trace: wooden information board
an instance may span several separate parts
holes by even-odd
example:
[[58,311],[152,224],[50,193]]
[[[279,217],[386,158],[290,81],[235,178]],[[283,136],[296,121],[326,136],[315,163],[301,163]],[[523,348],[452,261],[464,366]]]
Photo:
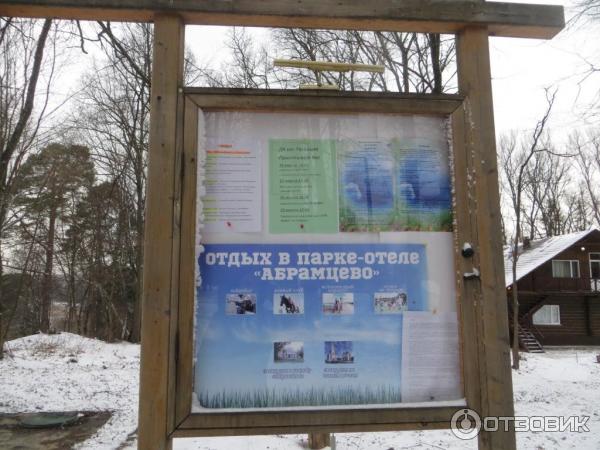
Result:
[[[219,435],[448,428],[456,408],[465,405],[483,416],[513,416],[513,408],[501,235],[488,39],[490,35],[518,37],[551,38],[564,26],[563,7],[476,1],[402,0],[394,2],[349,0],[341,3],[327,0],[285,1],[133,0],[1,0],[0,14],[7,16],[44,17],[91,20],[150,21],[155,25],[145,239],[139,437],[139,449],[170,449],[173,437]],[[198,109],[205,111],[244,111],[355,114],[404,114],[442,117],[450,122],[453,189],[453,246],[462,398],[402,408],[402,402],[340,409],[333,407],[283,410],[202,411],[192,405],[194,382],[194,300],[196,296],[196,216],[198,152]],[[183,86],[184,32],[186,23],[231,25],[386,30],[456,34],[459,95],[389,95],[334,93],[200,91]],[[514,430],[479,433],[480,449],[515,449]],[[277,358],[300,359],[298,345],[284,347],[273,348],[273,364]],[[321,338],[324,359],[336,360],[337,355],[326,354],[326,342],[351,342],[342,338]],[[470,243],[475,255],[465,258],[459,252],[464,243]],[[402,254],[420,251],[394,246],[385,253]],[[355,348],[340,343],[336,348],[349,358]],[[400,285],[382,293],[402,294]],[[272,343],[300,342],[296,337]],[[337,300],[348,305],[346,296]],[[285,148],[281,141],[273,145]]]

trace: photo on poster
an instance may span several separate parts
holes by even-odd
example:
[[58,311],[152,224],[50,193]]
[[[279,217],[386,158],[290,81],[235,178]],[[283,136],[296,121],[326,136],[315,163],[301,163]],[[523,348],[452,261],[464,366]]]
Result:
[[408,297],[406,293],[402,291],[397,291],[393,292],[376,292],[374,295],[374,310],[376,314],[400,314],[408,309]]
[[290,292],[286,290],[276,290],[273,296],[273,312],[277,315],[300,315],[304,314],[304,295],[302,291],[294,292]]
[[395,174],[396,215],[397,219],[394,224],[393,230],[429,231],[452,231],[451,184],[448,151],[437,146],[425,139],[403,141],[395,138],[391,143],[397,166]]
[[226,306],[225,311],[227,315],[251,315],[256,314],[256,303],[257,299],[255,294],[247,293],[234,293],[226,295]]
[[304,343],[297,341],[285,341],[281,342],[274,342],[273,346],[274,350],[274,363],[300,363],[304,362]]
[[344,141],[339,147],[338,158],[340,210],[339,215],[339,231],[345,232],[374,231],[384,231],[389,229],[388,224],[394,212],[394,192],[393,188],[394,170],[394,161],[389,143],[380,141]]
[[322,293],[322,310],[325,315],[350,315],[354,314],[354,293]]
[[324,343],[325,361],[326,364],[350,364],[354,363],[353,341],[327,341]]
[[338,143],[339,232],[452,231],[450,167],[449,167],[448,149],[426,139],[408,140],[395,138],[387,140],[349,140]]

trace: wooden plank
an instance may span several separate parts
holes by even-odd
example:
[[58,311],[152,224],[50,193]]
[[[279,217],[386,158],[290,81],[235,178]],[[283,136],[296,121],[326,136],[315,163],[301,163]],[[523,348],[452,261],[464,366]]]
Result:
[[[473,299],[478,303],[476,320],[477,334],[472,338],[481,341],[478,354],[481,392],[481,403],[479,413],[483,416],[513,416],[512,374],[510,368],[507,309],[504,279],[497,166],[489,58],[489,47],[487,31],[482,28],[473,28],[462,31],[457,37],[458,79],[460,92],[466,96],[464,104],[464,128],[462,136],[455,136],[455,141],[461,138],[472,174],[474,208],[471,213],[476,219],[476,236],[475,247],[478,257],[481,297]],[[514,429],[508,431],[482,432],[479,436],[479,449],[516,449]],[[468,183],[467,179],[458,182]]]
[[188,428],[179,428],[173,433],[172,437],[178,438],[193,437],[228,436],[262,435],[285,434],[327,433],[358,432],[379,432],[421,430],[430,430],[449,429],[450,425],[449,420],[445,422],[420,422],[401,424],[377,424],[337,425],[288,426],[282,427],[273,426],[261,427],[235,428],[217,428],[213,429],[207,428],[200,429]]
[[454,204],[454,226],[457,308],[459,316],[460,332],[460,344],[463,390],[465,397],[470,408],[480,411],[480,401],[479,358],[481,341],[477,337],[479,332],[476,318],[478,313],[478,301],[481,296],[479,285],[463,278],[463,273],[472,272],[474,266],[478,264],[479,256],[475,253],[472,257],[466,258],[462,256],[462,248],[466,242],[477,248],[477,233],[475,215],[470,213],[475,209],[474,198],[474,190],[472,169],[469,164],[471,159],[467,152],[472,150],[465,145],[465,132],[466,121],[464,108],[460,107],[451,115],[452,139],[452,156]]
[[178,336],[179,335],[177,374],[177,386],[175,414],[176,424],[180,423],[190,414],[193,383],[193,362],[194,341],[193,334],[195,290],[195,276],[196,198],[196,167],[198,108],[191,100],[186,99],[185,106],[183,160],[182,221],[181,219],[180,287]]
[[[184,142],[184,93],[180,88],[183,83],[183,63],[181,63],[178,70],[175,66],[172,71],[177,72],[177,78],[180,84],[177,90],[176,128],[175,143],[175,156],[173,199],[173,215],[171,289],[171,306],[169,342],[169,358],[167,431],[169,435],[177,426],[176,415],[177,365],[179,338],[178,333],[180,293],[181,289],[180,277],[182,273],[182,267],[181,254],[186,251],[182,247],[182,206]],[[179,55],[184,55],[185,41],[185,26],[180,26],[178,41],[180,48],[176,49]]]
[[564,26],[564,14],[562,6],[496,2],[482,2],[463,0],[450,1],[444,0],[372,0],[368,2],[361,0],[348,0],[341,2],[334,0],[247,0],[217,1],[211,0],[3,0],[0,4],[0,15],[7,16],[40,17],[52,17],[68,19],[97,20],[151,21],[154,12],[168,12],[180,14],[187,24],[277,27],[288,27],[404,31],[435,33],[456,33],[470,25],[485,26],[491,35],[500,36],[548,39],[557,34]]
[[[433,423],[444,424],[448,429],[450,419],[456,410],[464,407],[464,401],[458,401],[444,406],[389,408],[380,409],[371,408],[341,409],[337,408],[308,410],[288,410],[252,411],[240,413],[219,412],[199,413],[193,413],[179,426],[178,430],[191,429],[197,430],[200,435],[204,435],[203,430],[211,435],[217,430],[222,430],[225,435],[236,435],[243,429],[249,434],[263,434],[262,428],[277,429],[281,432],[294,433],[318,432],[328,429],[340,431],[348,429],[367,431],[373,431],[380,430],[382,426],[389,430],[400,429],[404,425],[410,424],[410,429],[414,429],[415,424],[426,423]],[[247,431],[255,428],[254,432]]]
[[146,202],[146,218],[144,248],[142,331],[141,370],[140,385],[138,448],[163,450],[170,448],[167,423],[169,403],[168,395],[171,354],[173,344],[170,338],[172,290],[174,215],[176,211],[174,204],[176,177],[176,137],[177,133],[178,89],[182,84],[183,58],[182,23],[178,18],[170,16],[156,16],[155,25],[151,102],[150,140],[148,162],[148,182]]
[[590,297],[588,296],[584,296],[585,311],[586,331],[587,336],[591,336],[593,335],[593,331],[591,317]]
[[231,89],[227,88],[222,89],[208,88],[187,88],[185,91],[194,102],[205,110],[269,110],[303,112],[367,113],[416,114],[448,115],[457,109],[462,103],[462,96],[456,95],[430,95],[365,92],[284,90]]

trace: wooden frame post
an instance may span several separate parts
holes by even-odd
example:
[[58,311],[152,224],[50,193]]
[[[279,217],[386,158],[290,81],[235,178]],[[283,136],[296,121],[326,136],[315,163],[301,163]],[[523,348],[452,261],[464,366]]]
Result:
[[180,18],[173,15],[156,15],[154,19],[154,40],[151,93],[151,110],[146,207],[146,225],[144,241],[144,271],[142,305],[142,337],[141,370],[139,410],[138,449],[167,450],[171,448],[171,436],[173,425],[170,421],[173,394],[169,388],[173,382],[173,375],[169,369],[175,356],[170,336],[171,318],[176,312],[177,299],[172,286],[173,277],[178,277],[178,254],[179,242],[177,229],[179,225],[178,210],[178,197],[177,148],[179,144],[179,124],[181,120],[184,52],[184,27]]
[[311,449],[322,449],[331,445],[331,434],[327,433],[309,433],[308,438],[308,447]]
[[[473,340],[478,341],[475,347],[471,344],[466,347],[476,351],[477,355],[466,354],[465,358],[474,358],[477,362],[480,388],[478,398],[469,399],[469,387],[466,388],[468,403],[479,406],[479,416],[514,416],[512,378],[510,366],[507,307],[504,285],[504,272],[502,255],[500,206],[489,54],[488,29],[473,26],[457,34],[457,59],[459,92],[466,97],[463,105],[453,116],[455,155],[462,154],[466,163],[467,176],[456,183],[465,183],[469,200],[468,217],[469,223],[463,223],[463,234],[461,238],[470,241],[475,249],[475,256],[471,262],[480,272],[480,279],[464,280],[466,287],[475,291],[471,297],[475,311]],[[481,432],[479,436],[479,450],[511,450],[516,448],[515,432],[512,428],[506,431]]]

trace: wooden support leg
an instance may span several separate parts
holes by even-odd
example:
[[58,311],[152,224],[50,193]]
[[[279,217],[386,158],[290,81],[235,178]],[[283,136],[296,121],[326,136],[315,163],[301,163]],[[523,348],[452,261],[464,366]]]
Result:
[[308,439],[309,449],[322,449],[331,445],[331,438],[330,434],[326,433],[310,433]]
[[[501,230],[497,165],[490,70],[488,32],[486,28],[467,28],[457,35],[458,80],[460,93],[466,96],[462,114],[464,122],[461,136],[454,136],[455,142],[463,148],[472,179],[470,193],[474,207],[469,213],[474,216],[473,236],[476,253],[474,264],[479,264],[480,280],[469,280],[479,284],[479,294],[475,306],[476,336],[471,337],[480,341],[477,350],[478,367],[481,390],[478,412],[482,416],[514,416],[512,381],[512,375],[510,367],[507,306],[502,255]],[[512,450],[516,448],[514,428],[507,431],[483,432],[479,435],[479,448],[483,450]],[[468,183],[468,180],[456,180],[457,183]],[[467,359],[475,355],[465,355]]]
[[138,449],[170,450],[171,446],[169,423],[169,381],[170,341],[170,319],[172,307],[171,282],[174,261],[172,257],[174,244],[174,202],[176,186],[176,163],[177,117],[179,99],[179,90],[183,81],[183,23],[177,16],[157,15],[154,21],[154,45],[151,102],[150,139],[148,161],[142,302],[141,359],[138,440]]

